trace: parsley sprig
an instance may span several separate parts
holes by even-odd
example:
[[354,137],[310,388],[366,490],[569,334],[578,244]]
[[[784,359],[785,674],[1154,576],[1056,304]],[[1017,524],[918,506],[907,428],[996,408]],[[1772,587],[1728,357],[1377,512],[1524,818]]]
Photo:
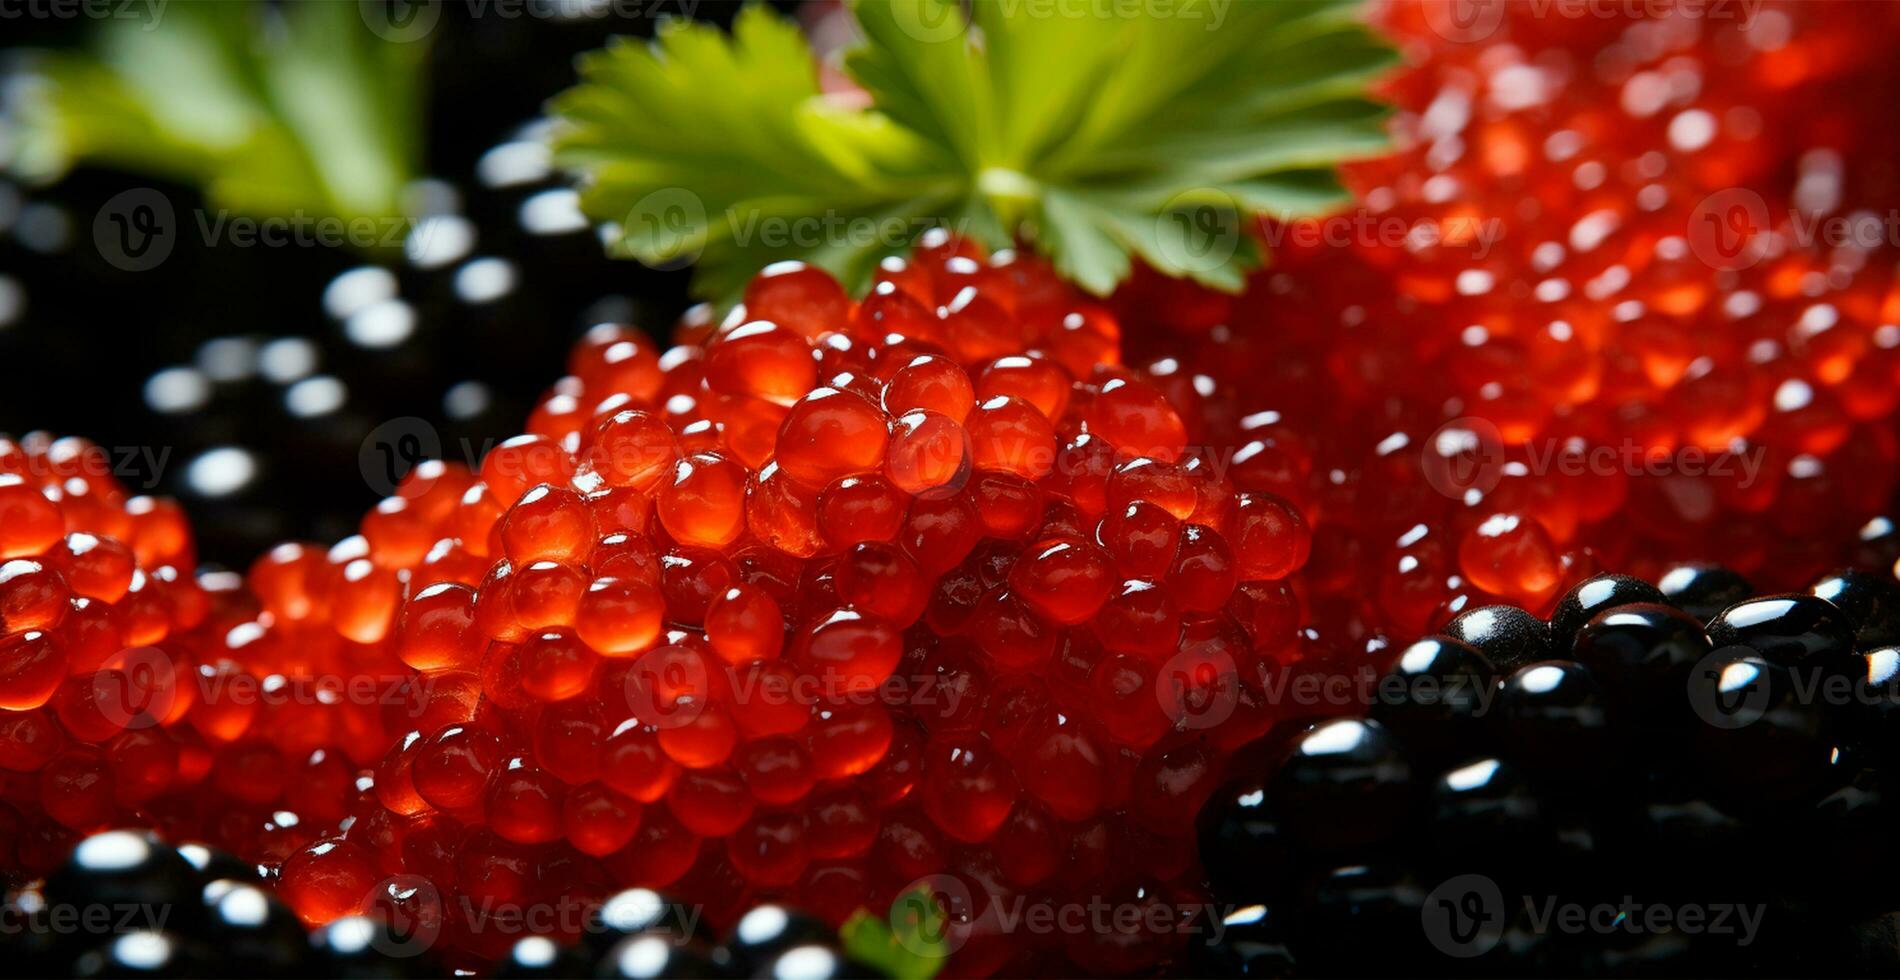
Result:
[[741,11],[730,35],[707,25],[670,21],[651,42],[621,41],[583,59],[581,84],[558,97],[561,158],[583,174],[583,204],[592,216],[619,225],[619,249],[651,265],[697,260],[696,289],[708,297],[731,299],[765,263],[794,258],[816,263],[861,289],[883,256],[904,250],[927,227],[943,225],[995,248],[1021,242],[1047,255],[1067,278],[1100,295],[1126,277],[1137,258],[1161,271],[1232,290],[1261,258],[1244,218],[1261,212],[1285,218],[1324,212],[1345,200],[1332,168],[1341,160],[1377,152],[1384,147],[1383,109],[1364,95],[1367,82],[1393,60],[1347,0],[1180,0],[1164,5],[1079,4],[1055,0],[974,0],[968,17],[954,0],[856,0],[851,8],[863,41],[847,53],[843,66],[872,102],[863,108],[821,93],[814,56],[795,26],[760,6]]
[[346,218],[399,216],[402,191],[418,172],[422,138],[422,70],[427,44],[389,42],[368,30],[354,3],[314,2],[279,5],[226,3],[173,4],[156,25],[121,18],[100,23],[89,50],[42,52],[32,61],[11,107],[20,137],[11,168],[32,179],[53,179],[84,161],[201,186],[212,205],[255,217],[306,216]]

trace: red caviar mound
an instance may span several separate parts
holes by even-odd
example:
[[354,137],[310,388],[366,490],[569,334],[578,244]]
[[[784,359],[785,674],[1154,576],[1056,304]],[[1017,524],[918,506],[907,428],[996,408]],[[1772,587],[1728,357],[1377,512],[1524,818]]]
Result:
[[79,834],[135,818],[151,800],[204,782],[214,747],[184,721],[200,709],[187,674],[207,664],[209,625],[237,603],[235,576],[196,576],[192,535],[182,512],[174,502],[129,494],[114,475],[108,452],[83,440],[32,433],[16,441],[0,436],[0,730],[0,818],[12,831],[0,852],[0,871],[31,876],[55,865]]
[[1650,576],[1675,559],[1722,562],[1774,588],[1795,587],[1843,560],[1841,543],[1890,504],[1900,457],[1893,417],[1900,390],[1900,254],[1872,214],[1893,199],[1894,173],[1865,154],[1878,95],[1845,90],[1877,62],[1884,12],[1824,4],[1766,4],[1756,17],[1727,19],[1680,11],[1582,17],[1524,4],[1496,4],[1474,23],[1445,21],[1445,4],[1396,2],[1379,11],[1411,63],[1389,83],[1398,152],[1346,168],[1361,207],[1341,217],[1261,227],[1277,263],[1233,300],[1141,275],[1115,299],[1132,361],[1164,357],[1237,393],[1235,412],[1206,416],[1205,441],[1235,447],[1229,477],[1239,492],[1271,492],[1296,507],[1311,530],[1308,639],[1344,661],[1358,662],[1396,636],[1431,631],[1463,608],[1505,602],[1545,613],[1567,587],[1603,568]]
[[[453,919],[469,906],[512,910],[641,884],[719,909],[771,895],[841,918],[861,903],[880,908],[920,877],[951,874],[994,902],[1029,895],[1066,902],[1161,887],[1192,893],[1191,821],[1225,754],[1272,723],[1261,685],[1290,647],[1295,592],[1312,537],[1299,508],[1267,491],[1237,492],[1219,456],[1198,442],[1203,420],[1233,402],[1225,387],[1169,363],[1123,366],[1115,318],[1032,259],[931,234],[909,260],[889,259],[861,304],[814,268],[774,266],[727,321],[664,353],[629,326],[590,330],[522,436],[502,442],[473,470],[439,461],[418,466],[334,548],[287,544],[260,558],[246,577],[255,606],[235,605],[201,631],[204,648],[185,667],[210,692],[160,730],[190,732],[206,753],[208,794],[153,793],[137,817],[279,869],[279,892],[310,923],[358,908],[350,893],[399,875],[427,879]],[[1134,971],[1163,961],[1177,937],[1157,935],[1140,946],[1071,950],[1074,960]],[[451,928],[448,941],[472,965],[494,956],[490,937]],[[1026,850],[1068,848],[1066,860],[1019,860]],[[1008,956],[1011,940],[978,936]]]

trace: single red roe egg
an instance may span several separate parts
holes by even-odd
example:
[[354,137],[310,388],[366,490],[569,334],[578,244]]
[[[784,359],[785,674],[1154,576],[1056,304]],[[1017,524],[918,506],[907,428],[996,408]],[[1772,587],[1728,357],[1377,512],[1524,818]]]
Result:
[[881,410],[860,396],[833,388],[818,388],[795,402],[780,427],[775,457],[780,467],[793,478],[813,488],[822,488],[839,478],[878,471],[884,459],[888,433],[886,418]]
[[935,492],[953,492],[961,488],[968,477],[970,464],[968,438],[961,425],[949,417],[918,408],[900,416],[892,425],[891,438],[885,463],[885,473],[896,488],[914,496]]
[[1541,522],[1513,513],[1500,513],[1486,517],[1465,534],[1458,548],[1459,567],[1474,586],[1491,594],[1525,600],[1538,600],[1554,591],[1561,582],[1563,571],[1556,549]]
[[1114,378],[1104,383],[1089,408],[1088,422],[1090,431],[1103,437],[1126,454],[1150,457],[1173,463],[1184,450],[1187,436],[1184,423],[1160,391],[1144,382]]
[[740,585],[729,589],[709,605],[704,624],[707,639],[722,658],[732,664],[778,656],[783,642],[785,623],[778,603],[763,589],[749,585]]
[[1039,615],[1057,624],[1074,625],[1087,621],[1106,601],[1117,583],[1112,563],[1101,549],[1081,541],[1070,539],[1047,539],[1026,548],[1011,570],[1009,577],[1010,588],[1019,599]]
[[840,609],[815,619],[800,638],[798,648],[800,664],[820,678],[826,691],[850,694],[872,691],[892,674],[902,654],[901,636],[895,628],[881,621],[852,610]]
[[928,410],[953,419],[963,419],[975,404],[975,394],[969,377],[955,362],[938,355],[927,354],[915,357],[894,373],[886,384],[883,393],[883,403],[887,412],[897,416],[919,409]]
[[668,533],[681,543],[711,548],[722,548],[737,539],[746,530],[745,509],[747,471],[740,463],[715,453],[697,453],[676,463],[671,481],[662,485],[656,497],[657,512]]
[[1236,514],[1233,524],[1234,535],[1230,540],[1241,580],[1274,580],[1283,578],[1304,566],[1311,549],[1311,530],[1299,513],[1283,499],[1268,494],[1240,493],[1238,499]]
[[1028,403],[1009,396],[995,396],[974,407],[965,420],[974,465],[979,469],[1004,471],[1032,480],[1040,479],[1054,468],[1056,457],[1055,432],[1048,419]]
[[648,648],[656,641],[662,628],[665,602],[658,588],[644,581],[606,576],[594,580],[580,599],[574,622],[575,634],[589,647],[603,656],[614,657],[630,656]]
[[17,474],[0,473],[0,559],[39,555],[56,544],[67,531],[59,506],[45,496],[38,487],[28,484]]
[[669,473],[680,458],[680,448],[673,430],[663,419],[643,411],[629,409],[618,412],[598,422],[593,429],[592,443],[586,455],[596,474],[609,485],[649,490]]
[[595,525],[591,511],[586,502],[574,491],[561,487],[538,485],[530,490],[504,514],[500,526],[501,539],[505,556],[520,565],[543,560],[562,562],[574,561],[584,556],[595,539]]
[[755,320],[739,326],[719,338],[708,348],[705,365],[707,385],[714,391],[729,395],[744,395],[788,406],[814,388],[818,369],[810,342],[792,330],[767,320]]
[[523,643],[519,655],[521,688],[529,696],[544,702],[562,701],[585,693],[592,683],[599,661],[598,653],[568,631],[555,630],[537,634]]
[[359,911],[380,876],[369,853],[357,844],[344,840],[324,840],[304,848],[284,863],[276,888],[277,895],[290,906],[307,926],[318,926]]
[[742,302],[749,315],[780,323],[802,337],[816,337],[825,332],[845,329],[851,321],[852,305],[842,286],[825,270],[797,261],[783,261],[768,265],[747,284]]
[[477,636],[474,619],[476,591],[466,585],[444,582],[428,586],[404,604],[397,625],[396,653],[406,665],[420,671],[430,671],[472,668],[479,660],[486,642]]

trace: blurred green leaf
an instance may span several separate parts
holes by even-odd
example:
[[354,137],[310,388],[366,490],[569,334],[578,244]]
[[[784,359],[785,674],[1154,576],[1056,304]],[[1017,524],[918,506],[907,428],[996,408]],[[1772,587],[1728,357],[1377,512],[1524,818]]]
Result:
[[840,927],[840,937],[847,956],[896,980],[929,980],[939,972],[950,953],[946,939],[946,919],[936,897],[926,888],[920,887],[897,896],[887,916],[879,916],[860,908]]
[[[855,108],[820,93],[813,57],[794,26],[761,7],[743,10],[730,37],[706,25],[666,24],[652,44],[618,43],[585,59],[582,84],[559,97],[562,159],[585,175],[583,204],[595,218],[620,223],[623,250],[651,264],[697,259],[701,294],[730,300],[760,266],[789,257],[815,262],[862,290],[882,256],[906,249],[917,233],[940,224],[997,248],[1022,241],[1049,255],[1063,274],[1096,294],[1112,290],[1138,258],[1164,272],[1235,290],[1260,256],[1244,220],[1257,212],[1285,218],[1324,212],[1347,199],[1331,171],[1337,162],[1384,148],[1383,110],[1363,95],[1369,81],[1392,62],[1392,53],[1366,29],[1353,0],[1182,0],[1169,6],[974,2],[972,25],[955,0],[854,0],[851,7],[863,38],[844,65],[871,98],[871,108]],[[900,234],[849,234],[854,222],[882,221]],[[803,227],[821,231],[811,240],[752,232]]]
[[213,205],[256,217],[400,217],[402,189],[416,176],[420,156],[423,44],[384,41],[364,25],[353,2],[310,2],[280,5],[221,2],[170,5],[156,27],[129,20],[102,20],[91,51],[41,53],[33,62],[19,107],[20,147],[13,167],[28,177],[51,180],[79,162],[100,164],[199,185]]

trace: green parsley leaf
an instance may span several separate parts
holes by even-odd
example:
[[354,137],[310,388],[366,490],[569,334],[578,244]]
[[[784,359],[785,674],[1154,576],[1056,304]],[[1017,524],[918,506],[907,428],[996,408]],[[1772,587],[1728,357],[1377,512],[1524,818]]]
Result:
[[878,916],[865,909],[858,909],[840,928],[841,943],[847,956],[896,980],[930,980],[940,970],[951,951],[946,930],[947,921],[937,897],[922,886],[899,895],[894,899],[888,916]]
[[81,161],[198,184],[212,204],[255,217],[389,218],[401,215],[401,193],[419,169],[421,125],[421,73],[427,45],[382,40],[367,28],[353,3],[323,2],[282,5],[214,3],[173,4],[155,26],[124,19],[102,21],[91,52],[45,52],[36,57],[18,110],[21,145],[12,167],[31,179],[54,179]]
[[855,108],[821,94],[813,55],[794,26],[759,6],[742,11],[730,36],[704,24],[667,23],[652,43],[620,42],[583,60],[582,83],[554,102],[567,125],[558,143],[563,161],[583,173],[583,205],[593,217],[620,225],[620,250],[650,264],[698,261],[697,290],[730,302],[759,267],[791,257],[821,265],[861,291],[883,256],[904,251],[922,230],[942,225],[994,248],[1023,242],[1048,255],[1066,277],[1098,295],[1112,290],[1139,259],[1167,274],[1234,290],[1261,256],[1246,221],[1254,213],[1287,218],[1324,212],[1347,200],[1332,171],[1340,160],[1379,152],[1385,145],[1383,109],[1363,95],[1368,82],[1392,62],[1392,54],[1362,23],[1352,0],[1179,0],[1137,5],[1076,3],[1071,0],[974,0],[971,23],[955,0],[853,0],[862,43],[847,54],[844,68],[871,97],[870,108]]

